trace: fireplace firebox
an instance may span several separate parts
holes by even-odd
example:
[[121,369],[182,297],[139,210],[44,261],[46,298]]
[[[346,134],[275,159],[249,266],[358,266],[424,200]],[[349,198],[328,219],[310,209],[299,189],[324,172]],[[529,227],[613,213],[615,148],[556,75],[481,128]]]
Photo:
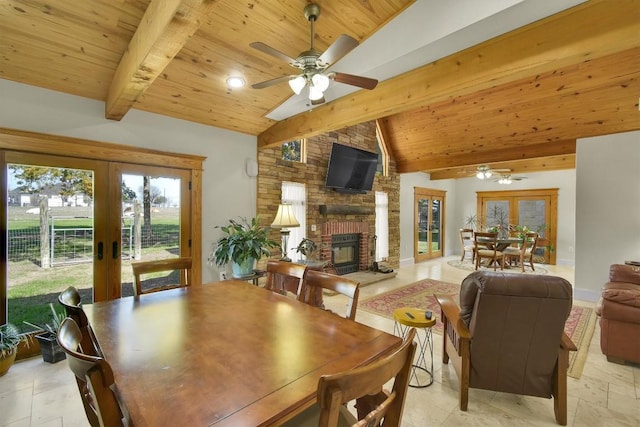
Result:
[[360,241],[360,233],[350,233],[348,234],[334,234],[332,237],[332,264],[340,275],[358,271],[360,257],[359,253]]

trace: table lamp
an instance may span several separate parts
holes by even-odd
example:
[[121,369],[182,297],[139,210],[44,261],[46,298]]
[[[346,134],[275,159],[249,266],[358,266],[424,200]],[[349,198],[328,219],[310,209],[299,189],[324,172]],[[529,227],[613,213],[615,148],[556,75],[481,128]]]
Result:
[[282,243],[282,254],[281,261],[286,261],[290,263],[291,259],[287,257],[287,247],[290,230],[288,228],[299,227],[300,225],[293,213],[292,205],[285,203],[279,205],[277,213],[271,227],[276,228],[280,228],[280,231]]

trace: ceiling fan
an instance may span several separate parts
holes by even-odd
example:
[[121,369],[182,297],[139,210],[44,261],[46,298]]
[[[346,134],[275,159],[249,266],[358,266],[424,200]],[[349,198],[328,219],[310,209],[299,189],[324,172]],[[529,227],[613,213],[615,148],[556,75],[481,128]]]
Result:
[[312,105],[317,105],[325,102],[324,93],[329,86],[330,80],[367,89],[374,89],[379,81],[370,78],[338,72],[327,72],[328,68],[356,47],[358,43],[355,39],[347,35],[343,34],[324,52],[317,51],[314,46],[314,24],[317,20],[320,13],[320,6],[311,2],[304,7],[304,15],[311,24],[310,49],[300,53],[295,59],[261,42],[253,42],[249,46],[287,62],[293,67],[302,70],[300,74],[283,76],[251,85],[255,89],[261,89],[287,81],[294,92],[299,95],[304,88],[308,87],[308,96]]
[[501,184],[507,185],[510,184],[514,181],[519,181],[527,179],[527,177],[521,176],[515,176],[515,177],[510,174],[501,174],[500,178],[493,180]]
[[511,172],[511,169],[504,168],[502,169],[493,169],[486,165],[478,165],[474,171],[464,170],[460,171],[460,173],[463,173],[469,176],[474,176],[482,180],[491,178],[491,176],[497,173],[507,173]]

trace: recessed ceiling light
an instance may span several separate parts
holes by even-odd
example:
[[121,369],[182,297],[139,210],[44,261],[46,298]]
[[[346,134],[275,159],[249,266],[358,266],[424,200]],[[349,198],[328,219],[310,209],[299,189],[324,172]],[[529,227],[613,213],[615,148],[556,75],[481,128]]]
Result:
[[241,77],[234,76],[227,78],[226,82],[229,87],[232,88],[237,88],[244,87],[245,85],[245,80]]

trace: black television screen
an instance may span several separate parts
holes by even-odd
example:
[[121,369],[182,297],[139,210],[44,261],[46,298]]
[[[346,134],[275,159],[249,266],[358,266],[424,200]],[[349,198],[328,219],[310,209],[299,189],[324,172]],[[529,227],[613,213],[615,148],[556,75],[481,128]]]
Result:
[[334,143],[332,147],[326,178],[326,187],[335,189],[337,191],[363,193],[372,189],[375,175],[377,167],[378,157],[377,153],[367,151],[351,147],[336,143]]

